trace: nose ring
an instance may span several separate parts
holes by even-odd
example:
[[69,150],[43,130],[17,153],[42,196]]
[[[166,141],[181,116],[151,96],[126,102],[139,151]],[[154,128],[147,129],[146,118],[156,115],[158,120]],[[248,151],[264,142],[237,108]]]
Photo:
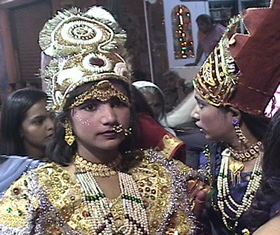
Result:
[[114,125],[113,127],[113,131],[119,134],[119,133],[123,132],[123,127],[120,123],[119,125]]

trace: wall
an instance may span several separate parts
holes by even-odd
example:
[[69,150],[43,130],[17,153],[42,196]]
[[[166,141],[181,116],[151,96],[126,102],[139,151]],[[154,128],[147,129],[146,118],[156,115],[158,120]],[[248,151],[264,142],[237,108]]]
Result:
[[[58,10],[75,6],[82,8],[86,8],[93,5],[106,5],[109,0],[89,0],[85,1],[81,0],[0,0],[0,51],[1,55],[0,62],[0,88],[1,96],[5,96],[7,92],[8,83],[14,83],[24,78],[24,80],[39,80],[40,56],[40,50],[37,42],[39,32],[45,22]],[[38,8],[39,4],[43,6],[42,8]]]
[[172,18],[171,16],[172,10],[175,6],[180,5],[185,5],[190,10],[191,14],[192,27],[193,31],[192,31],[195,49],[196,52],[196,50],[198,42],[197,37],[198,28],[196,23],[195,21],[198,15],[203,14],[209,14],[209,9],[208,2],[206,1],[193,1],[183,2],[179,0],[164,0],[164,9],[165,23],[166,35],[167,45],[168,55],[169,67],[172,68],[179,66],[184,66],[185,64],[194,62],[195,58],[183,59],[175,59],[174,54],[173,36],[172,25]]

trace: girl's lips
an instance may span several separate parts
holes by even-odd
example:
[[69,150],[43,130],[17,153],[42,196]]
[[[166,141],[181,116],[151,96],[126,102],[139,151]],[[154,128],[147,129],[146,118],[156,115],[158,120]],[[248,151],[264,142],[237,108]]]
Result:
[[119,134],[112,130],[108,130],[110,131],[106,131],[99,134],[102,135],[106,137],[112,137],[110,138],[115,137]]
[[53,134],[49,134],[51,135],[48,135],[45,139],[49,140],[50,139],[53,137]]

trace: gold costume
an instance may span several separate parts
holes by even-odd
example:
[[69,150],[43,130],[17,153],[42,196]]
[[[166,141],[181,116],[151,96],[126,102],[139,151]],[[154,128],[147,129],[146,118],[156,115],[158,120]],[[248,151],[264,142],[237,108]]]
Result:
[[[12,185],[3,197],[0,203],[0,232],[2,235],[9,234],[58,234],[78,234],[82,235],[97,234],[93,230],[87,211],[86,205],[82,197],[81,185],[78,183],[77,178],[62,167],[55,163],[51,163],[44,166],[28,172]],[[143,159],[139,165],[133,168],[128,172],[136,183],[146,209],[148,220],[149,234],[194,234],[196,228],[194,222],[195,220],[191,212],[187,187],[187,176],[192,174],[192,170],[181,163],[173,160],[168,160],[152,150],[146,151]],[[108,199],[111,206],[111,210],[116,226],[122,226],[124,218],[121,197],[114,199]]]

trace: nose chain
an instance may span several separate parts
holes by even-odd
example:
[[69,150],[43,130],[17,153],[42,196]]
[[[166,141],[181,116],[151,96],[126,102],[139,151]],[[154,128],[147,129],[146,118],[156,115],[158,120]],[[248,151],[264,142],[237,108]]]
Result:
[[120,125],[114,125],[113,127],[113,131],[119,134],[123,132],[124,132],[124,135],[127,136],[131,134],[132,132],[132,127],[126,128],[128,129],[123,128],[123,125],[119,124]]

